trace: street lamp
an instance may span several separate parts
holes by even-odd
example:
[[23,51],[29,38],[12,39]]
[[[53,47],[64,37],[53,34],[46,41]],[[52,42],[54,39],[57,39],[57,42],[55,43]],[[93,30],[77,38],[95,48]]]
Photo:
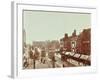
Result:
[[55,68],[55,55],[53,53],[52,62],[53,68]]
[[31,48],[29,52],[30,56],[30,59],[34,60],[33,61],[33,69],[35,69],[35,65],[36,61],[35,63],[36,56],[34,52],[32,51],[35,49]]
[[35,59],[35,55],[33,55],[33,67],[35,70],[35,62],[36,64]]

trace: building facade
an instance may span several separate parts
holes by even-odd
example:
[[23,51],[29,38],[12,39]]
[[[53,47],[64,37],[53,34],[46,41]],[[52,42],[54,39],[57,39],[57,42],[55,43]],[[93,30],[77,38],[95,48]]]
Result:
[[62,49],[65,50],[68,52],[75,52],[85,54],[90,54],[91,48],[91,29],[89,28],[90,29],[85,29],[78,35],[76,35],[76,31],[75,29],[71,36],[68,36],[68,34],[65,34],[64,37],[60,39],[60,48],[64,48]]

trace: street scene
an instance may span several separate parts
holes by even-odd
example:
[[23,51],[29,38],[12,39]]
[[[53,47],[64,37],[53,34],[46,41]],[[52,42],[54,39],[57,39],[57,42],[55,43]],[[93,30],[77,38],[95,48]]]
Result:
[[[36,69],[55,68],[74,67],[91,66],[91,39],[90,16],[89,14],[70,13],[63,13],[47,12],[37,11],[39,12],[33,11],[29,11],[25,10],[27,11],[23,11],[24,24],[23,31],[23,53],[22,60],[23,64],[23,69]],[[77,24],[76,28],[72,26],[75,25]]]
[[[54,41],[50,42],[48,41],[46,42],[33,42],[33,46],[29,45],[28,44],[25,48],[24,46],[24,52],[25,52],[23,57],[24,63],[23,61],[24,68],[29,68],[27,69],[31,68],[29,69],[33,68],[37,68],[35,69],[42,68],[51,68],[58,67],[62,67],[61,59],[61,55],[60,55],[58,50],[59,50],[60,45],[59,42]],[[44,46],[45,43],[45,48]],[[27,59],[26,57],[27,55]]]

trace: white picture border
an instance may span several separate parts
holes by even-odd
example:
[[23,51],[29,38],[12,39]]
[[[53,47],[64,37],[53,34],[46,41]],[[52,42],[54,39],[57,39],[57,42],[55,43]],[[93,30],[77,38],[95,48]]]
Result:
[[[12,57],[11,55],[12,59],[12,69],[11,73],[12,77],[16,78],[17,77],[38,77],[53,76],[57,75],[60,76],[58,75],[72,74],[83,73],[87,73],[96,72],[96,67],[97,63],[96,56],[97,52],[95,48],[95,43],[96,39],[95,36],[96,26],[97,28],[96,23],[96,8],[92,7],[85,7],[87,6],[83,7],[73,6],[72,5],[70,6],[49,5],[34,4],[24,3],[12,2],[12,34],[13,32],[12,37]],[[52,68],[44,69],[37,69],[23,70],[22,63],[22,13],[23,9],[28,10],[35,10],[52,11],[69,12],[87,13],[89,13],[91,14],[91,66],[85,67],[72,67],[64,68],[60,68],[50,69]]]

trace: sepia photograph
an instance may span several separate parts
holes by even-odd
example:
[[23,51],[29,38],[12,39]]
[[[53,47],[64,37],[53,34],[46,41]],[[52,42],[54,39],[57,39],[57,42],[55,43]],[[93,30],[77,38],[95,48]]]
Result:
[[91,14],[89,13],[70,12],[51,11],[35,10],[23,10],[22,13],[22,33],[23,37],[22,42],[23,46],[22,61],[22,65],[23,69],[35,69],[52,68],[58,68],[77,67],[84,67],[91,66]]

